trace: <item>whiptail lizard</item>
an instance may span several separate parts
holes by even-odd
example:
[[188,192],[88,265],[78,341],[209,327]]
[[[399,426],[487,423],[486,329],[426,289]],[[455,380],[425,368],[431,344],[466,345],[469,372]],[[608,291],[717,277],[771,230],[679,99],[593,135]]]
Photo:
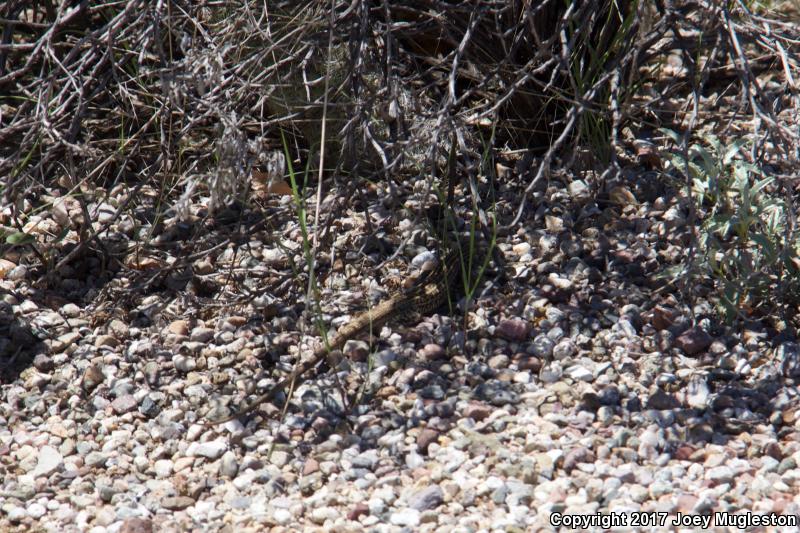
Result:
[[305,375],[324,360],[331,351],[339,349],[349,340],[369,330],[377,330],[388,322],[407,320],[413,317],[419,317],[432,312],[447,303],[449,292],[458,278],[461,268],[461,257],[457,247],[453,247],[443,260],[440,260],[435,270],[424,276],[414,287],[397,293],[367,311],[358,315],[340,329],[330,341],[316,350],[311,357],[298,363],[290,374],[267,391],[229,416],[208,422],[208,425],[215,425],[239,418],[249,413],[262,404],[272,399],[281,391],[289,387],[294,387],[305,381]]

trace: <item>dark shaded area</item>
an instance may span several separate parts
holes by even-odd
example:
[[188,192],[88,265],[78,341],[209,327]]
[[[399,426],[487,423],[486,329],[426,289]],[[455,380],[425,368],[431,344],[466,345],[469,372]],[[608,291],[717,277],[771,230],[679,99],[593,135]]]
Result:
[[[6,384],[17,380],[22,372],[32,364],[37,356],[45,356],[47,351],[39,335],[28,325],[16,318],[8,305],[0,302],[0,383]],[[0,288],[0,296],[4,291]]]

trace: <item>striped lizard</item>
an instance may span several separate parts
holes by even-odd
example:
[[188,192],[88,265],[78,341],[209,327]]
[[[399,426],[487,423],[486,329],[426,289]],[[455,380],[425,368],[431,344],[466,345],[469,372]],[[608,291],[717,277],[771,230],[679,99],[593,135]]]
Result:
[[260,405],[272,399],[281,391],[288,388],[292,389],[304,381],[308,373],[326,359],[329,352],[342,348],[347,341],[367,331],[376,330],[391,321],[406,321],[432,312],[448,302],[449,294],[461,270],[461,256],[457,246],[452,246],[444,260],[440,259],[436,268],[426,274],[411,288],[400,291],[372,308],[356,316],[348,323],[341,327],[331,340],[313,352],[312,356],[298,363],[290,374],[267,391],[226,417],[208,422],[207,425],[215,425],[239,418],[251,412]]

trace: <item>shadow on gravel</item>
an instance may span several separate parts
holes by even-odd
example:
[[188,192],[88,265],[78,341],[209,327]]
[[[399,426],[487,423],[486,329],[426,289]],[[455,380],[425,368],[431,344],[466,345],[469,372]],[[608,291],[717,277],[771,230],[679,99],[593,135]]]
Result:
[[25,369],[31,365],[37,355],[46,353],[46,348],[31,327],[18,320],[9,307],[4,304],[0,306],[0,383],[5,384],[15,381]]
[[[54,265],[68,258],[57,270],[33,272],[28,281],[31,285],[25,295],[14,295],[19,302],[30,300],[38,307],[36,314],[50,312],[62,315],[53,328],[38,331],[15,316],[10,306],[0,303],[0,382],[9,383],[18,379],[23,371],[34,363],[34,358],[40,354],[47,355],[47,349],[42,340],[72,328],[61,312],[63,305],[74,304],[81,308],[92,327],[101,326],[113,317],[138,321],[140,326],[147,326],[151,318],[137,311],[137,306],[143,297],[159,292],[190,293],[196,297],[214,297],[219,289],[218,284],[194,271],[192,263],[207,254],[207,249],[220,248],[228,242],[244,247],[257,229],[263,229],[265,218],[258,212],[243,211],[241,206],[233,205],[214,218],[201,218],[193,224],[178,223],[158,227],[158,240],[154,246],[139,248],[131,238],[118,232],[111,232],[86,243],[62,242],[53,258]],[[143,207],[132,214],[139,223],[156,223],[156,213]],[[42,283],[33,284],[39,276]]]

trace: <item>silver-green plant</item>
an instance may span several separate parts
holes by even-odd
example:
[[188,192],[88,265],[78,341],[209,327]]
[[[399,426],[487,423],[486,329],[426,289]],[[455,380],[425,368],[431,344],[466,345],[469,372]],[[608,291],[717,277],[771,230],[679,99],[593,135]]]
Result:
[[[780,194],[779,183],[760,166],[745,160],[744,150],[750,145],[749,139],[738,139],[728,144],[723,143],[716,135],[708,134],[702,140],[691,145],[685,153],[670,153],[667,163],[678,172],[688,174],[687,189],[697,208],[700,221],[697,244],[698,252],[691,260],[689,274],[697,276],[708,272],[720,288],[718,301],[720,309],[729,321],[737,317],[742,317],[760,307],[769,312],[768,305],[783,299],[789,285],[797,285],[800,280],[797,260],[800,239],[794,234],[792,208]],[[669,130],[661,130],[679,145],[679,135]]]

